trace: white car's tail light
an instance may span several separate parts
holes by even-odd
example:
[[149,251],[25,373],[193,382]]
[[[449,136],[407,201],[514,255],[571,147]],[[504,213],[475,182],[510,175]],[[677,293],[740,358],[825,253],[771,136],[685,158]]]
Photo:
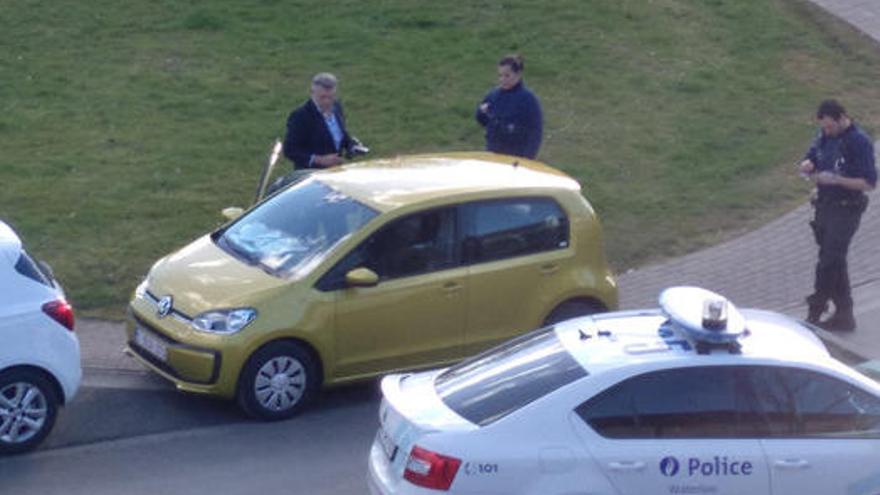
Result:
[[54,320],[69,330],[74,331],[74,315],[72,307],[69,303],[62,299],[57,300],[46,303],[41,307],[42,311]]
[[456,458],[442,455],[414,445],[411,451],[404,473],[404,478],[413,484],[423,487],[445,491],[449,489],[461,464],[461,460]]

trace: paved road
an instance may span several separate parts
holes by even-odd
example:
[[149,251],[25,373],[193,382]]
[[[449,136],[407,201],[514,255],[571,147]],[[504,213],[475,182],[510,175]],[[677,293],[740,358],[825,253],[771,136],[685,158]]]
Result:
[[[375,388],[367,386],[348,389],[325,397],[320,404],[290,421],[271,423],[242,421],[232,412],[216,412],[203,405],[174,407],[175,400],[170,397],[153,396],[171,409],[153,406],[146,413],[179,413],[193,421],[207,413],[209,422],[219,421],[220,425],[175,431],[75,447],[58,448],[0,460],[0,493],[13,495],[117,495],[198,494],[207,493],[228,495],[266,493],[351,494],[364,493],[367,454],[378,425],[375,402]],[[89,428],[101,428],[101,421],[96,418],[89,424]],[[113,407],[126,407],[118,401],[111,401]],[[109,410],[109,417],[118,416]]]

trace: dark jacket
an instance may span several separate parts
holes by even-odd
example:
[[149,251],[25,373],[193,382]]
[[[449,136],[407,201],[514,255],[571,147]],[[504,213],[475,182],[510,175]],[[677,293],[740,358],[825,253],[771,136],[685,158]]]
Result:
[[[820,130],[805,157],[815,164],[817,172],[829,171],[845,177],[862,178],[872,185],[876,185],[877,175],[875,164],[873,142],[864,131],[853,122],[841,135],[832,137],[826,135]],[[820,199],[840,200],[862,196],[861,192],[848,189],[835,185],[817,185]]]
[[538,98],[521,82],[509,90],[496,88],[489,92],[481,103],[489,103],[488,113],[483,113],[477,107],[476,118],[479,123],[486,128],[486,147],[489,151],[534,159],[537,155],[542,140],[542,112]]
[[287,120],[287,129],[283,147],[284,155],[294,163],[296,169],[317,168],[310,164],[311,156],[316,155],[322,155],[334,153],[342,154],[351,148],[352,142],[346,128],[342,107],[339,102],[335,102],[333,111],[343,135],[339,148],[337,149],[323,116],[312,99],[308,99],[305,103],[290,114]]

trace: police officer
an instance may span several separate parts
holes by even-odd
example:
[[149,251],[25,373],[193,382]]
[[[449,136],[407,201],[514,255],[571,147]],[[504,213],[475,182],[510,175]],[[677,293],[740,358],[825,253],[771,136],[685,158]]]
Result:
[[498,86],[488,93],[477,108],[475,117],[478,123],[486,129],[486,147],[488,151],[535,159],[541,144],[543,123],[541,106],[539,100],[525,85],[522,79],[525,62],[519,54],[504,56],[498,63]]
[[[873,190],[877,180],[872,139],[850,119],[842,105],[835,100],[825,100],[819,105],[816,116],[821,129],[799,167],[801,174],[815,182],[817,189],[813,203],[815,210],[814,218],[811,223],[819,249],[818,260],[815,271],[814,293],[807,297],[808,309],[807,321],[829,330],[854,330],[856,326],[847,267],[847,251],[868,202],[865,192]],[[828,300],[833,301],[835,313],[825,321],[820,318],[828,308]]]

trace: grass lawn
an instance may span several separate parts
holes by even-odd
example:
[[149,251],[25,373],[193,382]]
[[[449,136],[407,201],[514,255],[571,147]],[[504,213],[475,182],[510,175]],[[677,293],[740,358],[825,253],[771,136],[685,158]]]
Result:
[[814,132],[813,112],[820,98],[837,95],[869,130],[880,131],[880,48],[803,0],[430,0],[296,0],[135,1],[5,0],[0,18],[0,216],[19,230],[33,253],[53,265],[75,306],[89,314],[121,317],[130,292],[156,259],[218,225],[222,206],[248,204],[270,142],[282,134],[287,113],[305,99],[311,74],[327,70],[338,74],[351,130],[372,147],[375,158],[401,153],[483,148],[482,132],[473,119],[474,107],[495,81],[495,61],[506,52],[521,51],[526,57],[526,82],[543,101],[546,137],[539,158],[576,176],[603,218],[611,262],[620,271],[711,244],[758,225],[803,201],[807,187],[792,170]]

